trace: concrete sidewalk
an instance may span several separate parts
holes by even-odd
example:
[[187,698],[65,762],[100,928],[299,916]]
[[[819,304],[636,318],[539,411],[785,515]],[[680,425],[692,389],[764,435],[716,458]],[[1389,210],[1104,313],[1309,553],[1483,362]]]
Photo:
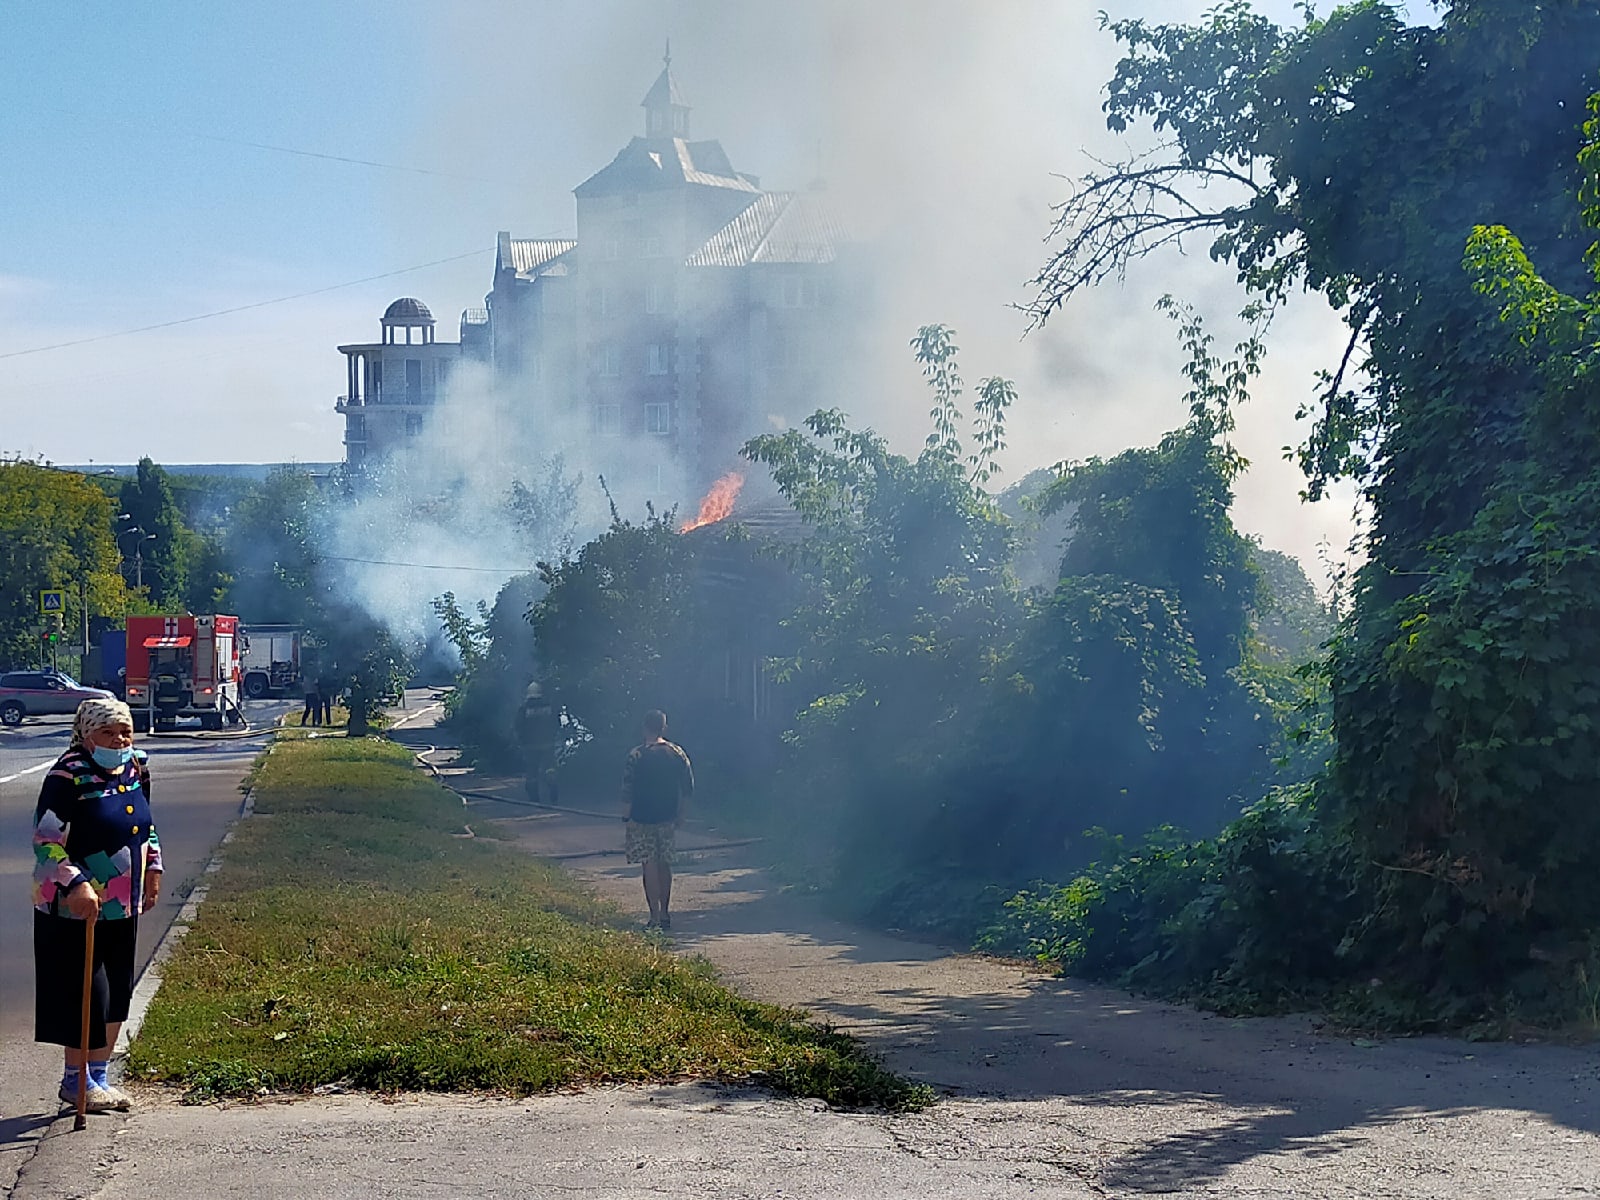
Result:
[[1079,1182],[1042,1146],[1040,1161],[927,1153],[901,1136],[904,1119],[835,1113],[815,1102],[780,1100],[747,1091],[692,1084],[675,1087],[608,1089],[522,1101],[412,1096],[392,1103],[362,1096],[324,1097],[289,1103],[186,1108],[145,1088],[135,1116],[98,1118],[76,1136],[61,1123],[20,1177],[14,1200],[88,1200],[94,1196],[193,1197],[203,1200],[303,1200],[307,1197],[414,1200],[524,1200],[565,1195],[651,1200],[666,1196],[827,1200],[958,1200],[1005,1195],[1080,1199],[1104,1194]]

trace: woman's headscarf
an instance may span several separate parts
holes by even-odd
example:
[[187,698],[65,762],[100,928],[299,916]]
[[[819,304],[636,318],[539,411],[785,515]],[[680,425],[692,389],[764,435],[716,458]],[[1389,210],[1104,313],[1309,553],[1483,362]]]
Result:
[[92,698],[82,701],[76,712],[71,739],[71,748],[87,748],[89,735],[105,728],[122,724],[132,725],[131,710],[126,703],[113,699]]

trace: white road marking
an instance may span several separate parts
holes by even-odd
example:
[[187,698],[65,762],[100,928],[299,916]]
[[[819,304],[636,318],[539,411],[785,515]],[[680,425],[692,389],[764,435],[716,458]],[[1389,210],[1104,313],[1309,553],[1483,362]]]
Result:
[[23,777],[45,771],[58,760],[53,758],[46,761],[18,772],[0,778],[0,785],[7,784]]

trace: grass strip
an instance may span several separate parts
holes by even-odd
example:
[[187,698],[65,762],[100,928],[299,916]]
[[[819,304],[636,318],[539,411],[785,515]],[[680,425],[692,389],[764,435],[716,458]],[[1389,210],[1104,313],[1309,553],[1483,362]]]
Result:
[[521,1094],[582,1084],[700,1079],[755,1083],[844,1106],[909,1110],[928,1104],[932,1092],[891,1074],[851,1039],[792,1011],[741,999],[719,983],[708,963],[678,957],[622,925],[620,914],[557,868],[490,839],[467,837],[455,797],[412,768],[410,752],[378,739],[317,738],[281,740],[255,774],[255,817],[240,824],[194,926],[164,967],[163,982],[129,1058],[132,1077],[180,1084],[194,1101],[272,1091],[307,1091],[328,1083],[373,1090],[486,1091]]

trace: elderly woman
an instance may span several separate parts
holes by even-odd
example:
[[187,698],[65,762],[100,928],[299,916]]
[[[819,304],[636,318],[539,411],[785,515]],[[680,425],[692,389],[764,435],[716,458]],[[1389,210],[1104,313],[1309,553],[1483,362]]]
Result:
[[[35,1040],[65,1046],[65,1069],[58,1094],[64,1103],[76,1104],[81,1071],[88,1070],[87,1106],[90,1112],[130,1108],[129,1098],[107,1081],[106,1068],[122,1022],[127,1017],[133,987],[138,915],[155,904],[160,892],[161,853],[149,806],[150,782],[145,753],[134,748],[130,708],[119,700],[91,699],[79,705],[69,748],[46,775],[37,806],[34,837],[34,944],[36,987]],[[90,1045],[86,1063],[80,1040],[86,920],[95,919]]]

